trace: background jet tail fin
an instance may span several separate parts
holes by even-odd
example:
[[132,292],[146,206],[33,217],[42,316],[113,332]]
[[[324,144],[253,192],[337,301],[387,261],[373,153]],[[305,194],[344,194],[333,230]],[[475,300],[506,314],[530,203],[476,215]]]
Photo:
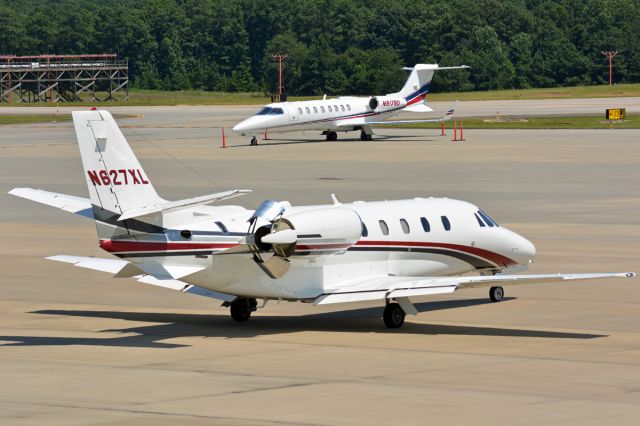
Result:
[[470,68],[469,66],[465,65],[449,67],[441,67],[437,64],[417,64],[413,67],[404,67],[403,70],[411,71],[409,76],[403,87],[399,92],[395,94],[404,98],[409,106],[424,100],[429,90],[434,72],[440,70],[446,70]]
[[100,110],[74,111],[72,114],[86,180],[92,204],[100,209],[119,214],[128,210],[148,208],[154,205],[164,202],[158,195],[118,126],[109,112]]

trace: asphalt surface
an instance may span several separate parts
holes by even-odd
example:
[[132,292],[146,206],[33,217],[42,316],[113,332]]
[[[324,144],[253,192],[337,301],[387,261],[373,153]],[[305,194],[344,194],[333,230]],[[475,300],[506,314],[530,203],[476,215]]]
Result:
[[[109,256],[98,249],[93,222],[5,194],[15,186],[31,186],[86,197],[80,161],[71,123],[2,126],[0,134],[0,292],[0,424],[173,424],[266,425],[507,424],[600,424],[636,425],[640,412],[640,279],[506,287],[506,302],[490,304],[485,289],[464,290],[449,296],[418,299],[421,315],[408,318],[403,329],[390,331],[381,324],[381,306],[368,304],[316,307],[294,303],[270,303],[244,324],[234,323],[214,301],[161,289],[42,259],[53,254]],[[499,222],[534,241],[539,253],[531,273],[563,272],[640,271],[640,130],[466,131],[466,142],[454,142],[432,130],[380,129],[374,142],[361,142],[355,132],[336,142],[325,142],[315,133],[278,135],[251,148],[246,138],[230,135],[228,149],[220,149],[220,130],[252,112],[250,108],[123,108],[113,112],[144,116],[120,120],[123,130],[160,195],[171,200],[235,188],[250,188],[255,192],[233,201],[252,208],[268,197],[298,204],[329,202],[330,192],[345,201],[444,196],[475,202]],[[603,109],[606,105],[586,107],[580,100],[572,110]]]

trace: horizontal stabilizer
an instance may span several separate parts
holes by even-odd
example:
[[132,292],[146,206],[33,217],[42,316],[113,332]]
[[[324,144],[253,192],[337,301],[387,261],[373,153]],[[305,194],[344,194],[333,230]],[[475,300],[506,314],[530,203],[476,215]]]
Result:
[[[163,279],[155,277],[151,275],[147,275],[142,271],[136,275],[128,275],[138,267],[124,260],[99,258],[80,256],[58,255],[49,257],[46,259],[72,264],[75,266],[113,274],[117,277],[123,277],[128,276],[136,278],[138,282],[144,283],[183,292],[216,299],[226,302],[232,301],[237,297],[231,295],[210,290],[200,287],[175,279]],[[192,269],[187,268],[180,271],[186,275],[196,272]],[[179,269],[173,268],[170,272],[180,275]],[[197,268],[200,270],[205,268]]]
[[90,199],[75,196],[51,192],[40,189],[26,188],[15,188],[8,192],[9,194],[47,205],[69,212],[93,219],[92,205]]
[[467,69],[472,67],[467,65],[453,66],[445,67],[441,67],[437,64],[418,64],[414,67],[403,67],[402,70],[409,71],[413,71],[414,69],[427,70],[434,70],[432,71],[441,70]]
[[196,206],[224,200],[243,195],[251,192],[251,190],[232,190],[223,192],[171,202],[165,202],[155,205],[143,208],[125,211],[118,219],[120,221],[161,212],[165,213],[168,212]]

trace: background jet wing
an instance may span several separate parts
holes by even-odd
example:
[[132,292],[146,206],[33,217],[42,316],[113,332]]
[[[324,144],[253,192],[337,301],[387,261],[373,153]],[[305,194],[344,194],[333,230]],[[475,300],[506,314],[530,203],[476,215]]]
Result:
[[329,292],[319,296],[314,301],[315,305],[384,299],[450,293],[460,288],[485,287],[483,286],[547,283],[564,281],[614,278],[628,278],[635,277],[636,273],[630,272],[622,273],[555,274],[507,275],[446,277],[419,277],[371,276],[348,282],[343,283],[333,292]]
[[75,196],[46,191],[41,189],[25,188],[15,188],[8,192],[9,194],[47,205],[61,209],[65,211],[73,213],[93,219],[92,205],[89,199]]
[[49,257],[46,259],[72,264],[75,266],[114,274],[115,277],[133,277],[139,282],[182,292],[213,298],[227,302],[233,301],[236,296],[210,290],[200,287],[175,279],[165,279],[159,278],[146,274],[131,263],[120,259],[111,259],[77,256],[59,255]]

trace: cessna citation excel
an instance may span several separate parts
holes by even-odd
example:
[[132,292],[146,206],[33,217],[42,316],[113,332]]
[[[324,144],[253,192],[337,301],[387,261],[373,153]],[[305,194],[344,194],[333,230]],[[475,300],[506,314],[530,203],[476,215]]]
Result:
[[330,99],[314,100],[308,101],[273,103],[264,107],[255,115],[236,125],[233,130],[238,133],[251,136],[251,145],[257,145],[256,135],[266,132],[277,133],[294,131],[315,130],[322,131],[328,141],[337,141],[337,132],[361,131],[361,140],[372,140],[372,125],[432,122],[448,121],[454,111],[453,107],[440,118],[416,120],[385,121],[389,118],[403,112],[429,112],[434,111],[426,105],[425,99],[430,87],[434,71],[470,68],[466,65],[451,67],[440,67],[436,64],[418,64],[411,68],[402,68],[411,72],[404,86],[399,92],[382,96],[368,97],[341,97]]
[[235,321],[246,321],[259,306],[264,307],[269,300],[302,302],[318,305],[363,301],[379,301],[385,304],[383,319],[388,328],[401,328],[406,314],[418,314],[410,297],[449,293],[469,287],[488,286],[490,299],[498,303],[504,296],[502,285],[617,277],[633,277],[634,273],[609,273],[530,275],[513,275],[525,269],[535,256],[535,246],[523,237],[499,225],[478,207],[466,202],[442,198],[417,198],[409,200],[342,203],[334,196],[331,205],[293,206],[289,202],[264,201],[255,211],[232,205],[208,205],[250,192],[246,190],[234,190],[177,201],[168,201],[159,197],[110,113],[96,110],[72,113],[89,194],[89,199],[29,188],[14,188],[11,194],[45,204],[92,219],[96,224],[100,247],[119,259],[112,259],[63,255],[53,256],[49,259],[113,274],[117,278],[133,278],[140,282],[222,300]]

